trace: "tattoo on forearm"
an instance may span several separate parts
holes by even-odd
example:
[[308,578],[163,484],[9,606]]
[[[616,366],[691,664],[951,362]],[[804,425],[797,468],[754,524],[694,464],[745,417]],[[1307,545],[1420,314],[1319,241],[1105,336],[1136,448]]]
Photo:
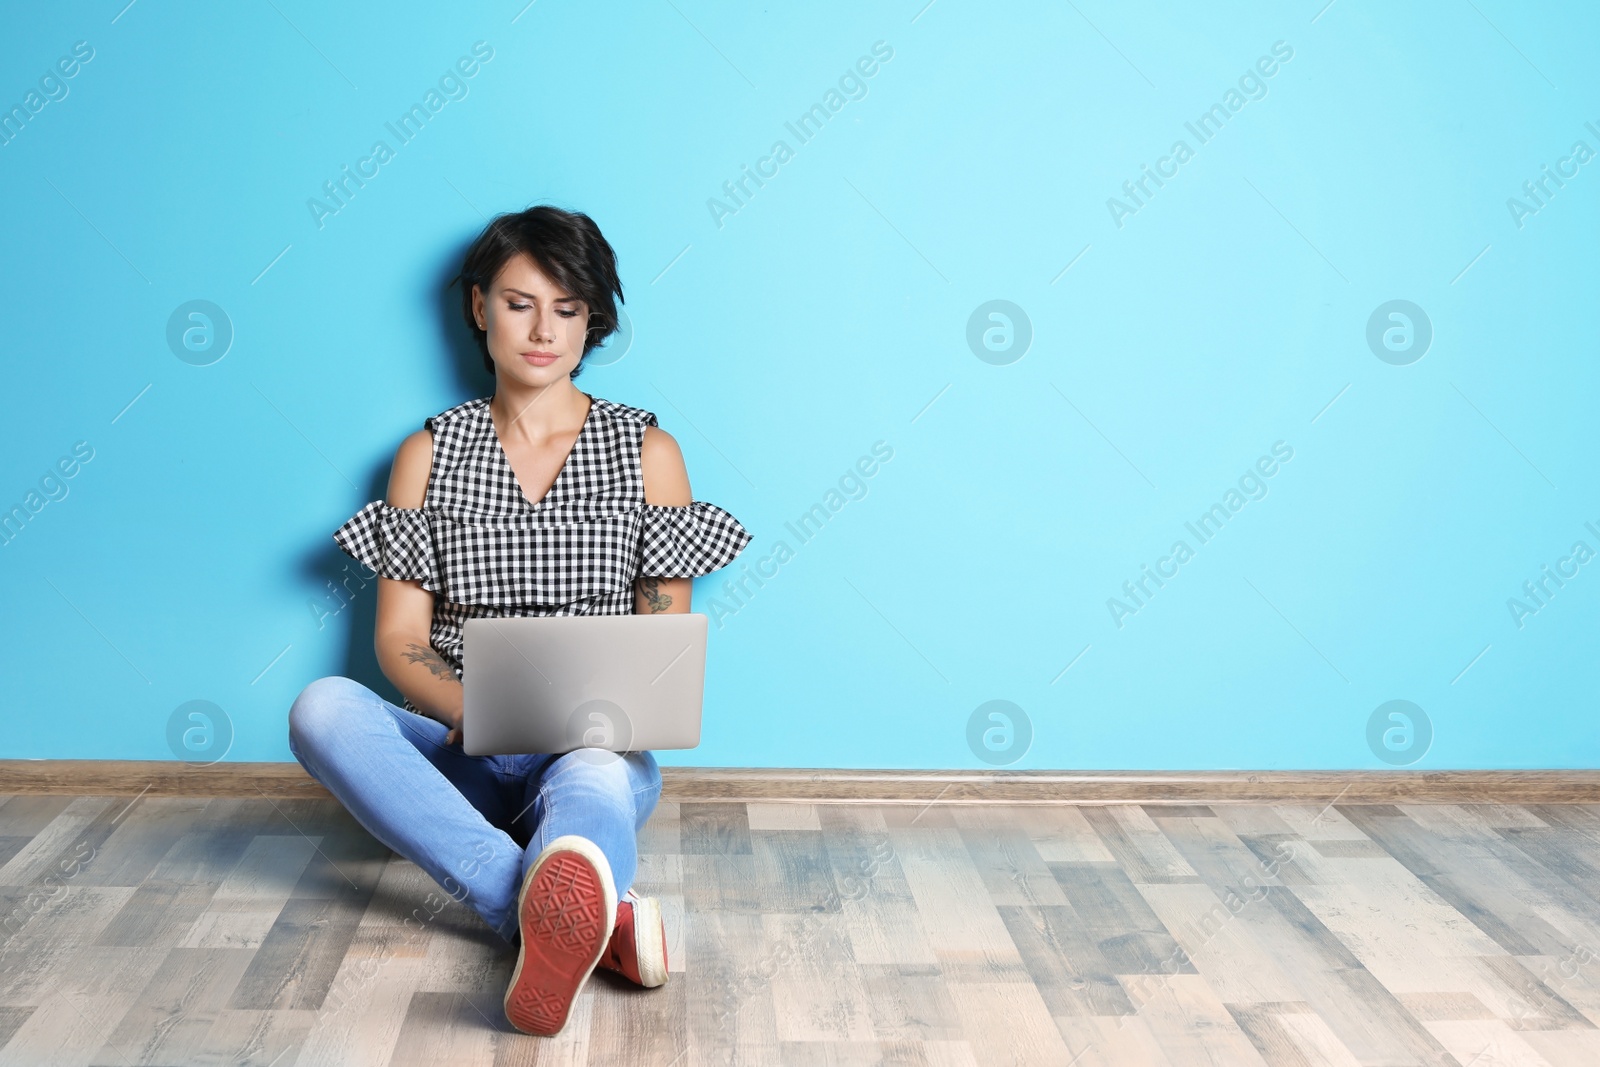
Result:
[[453,668],[433,647],[411,642],[403,654],[407,661],[424,664],[435,676],[450,680],[458,680]]
[[674,599],[670,595],[660,592],[659,586],[660,578],[646,577],[641,580],[643,594],[648,604],[650,613],[660,613],[668,610]]

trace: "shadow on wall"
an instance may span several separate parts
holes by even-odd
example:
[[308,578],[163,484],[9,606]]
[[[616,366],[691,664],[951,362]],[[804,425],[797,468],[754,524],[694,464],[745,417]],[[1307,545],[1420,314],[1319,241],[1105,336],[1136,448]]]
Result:
[[[464,237],[454,249],[442,256],[433,274],[434,286],[419,294],[419,301],[432,301],[436,309],[433,349],[443,354],[454,377],[451,399],[444,397],[421,413],[393,440],[370,442],[378,458],[371,469],[356,479],[365,492],[337,514],[329,514],[325,536],[305,551],[300,567],[301,584],[314,590],[307,606],[319,638],[343,643],[342,654],[335,655],[335,672],[360,682],[398,706],[404,698],[381,671],[374,647],[377,575],[342,552],[332,540],[332,532],[367,501],[386,498],[392,458],[403,437],[423,427],[423,419],[458,403],[494,392],[494,378],[483,370],[481,355],[461,316],[459,288],[447,286],[457,273],[475,234]],[[381,403],[383,394],[381,389],[370,395]],[[379,383],[384,364],[377,362]]]

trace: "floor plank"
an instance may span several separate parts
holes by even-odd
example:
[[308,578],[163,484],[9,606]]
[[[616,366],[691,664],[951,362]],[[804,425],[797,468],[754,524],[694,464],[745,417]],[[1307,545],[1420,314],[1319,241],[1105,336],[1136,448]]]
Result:
[[662,902],[671,981],[647,991],[603,970],[589,980],[560,1036],[538,1039],[511,1029],[500,1004],[515,957],[467,906],[449,901],[420,926],[405,921],[437,887],[415,864],[378,844],[337,803],[324,799],[12,796],[0,802],[0,1064],[247,1064],[251,1067],[445,1062],[488,1065],[709,1064],[1244,1064],[1280,1067],[1428,1064],[1593,1064],[1600,1058],[1600,805],[1410,804],[977,805],[663,802],[640,834],[636,889]]

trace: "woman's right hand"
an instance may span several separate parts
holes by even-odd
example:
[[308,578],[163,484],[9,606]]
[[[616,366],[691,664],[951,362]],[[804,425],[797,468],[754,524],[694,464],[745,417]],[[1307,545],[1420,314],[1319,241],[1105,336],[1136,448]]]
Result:
[[456,745],[461,742],[461,712],[457,710],[449,714],[449,718],[441,718],[441,722],[445,723],[449,728],[444,741],[446,746]]

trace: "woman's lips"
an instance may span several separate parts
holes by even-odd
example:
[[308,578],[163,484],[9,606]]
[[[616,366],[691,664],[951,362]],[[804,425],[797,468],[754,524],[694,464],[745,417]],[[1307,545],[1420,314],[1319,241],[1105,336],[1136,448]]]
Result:
[[553,353],[530,352],[525,352],[521,354],[526,361],[532,364],[540,366],[548,365],[556,361],[559,357]]

